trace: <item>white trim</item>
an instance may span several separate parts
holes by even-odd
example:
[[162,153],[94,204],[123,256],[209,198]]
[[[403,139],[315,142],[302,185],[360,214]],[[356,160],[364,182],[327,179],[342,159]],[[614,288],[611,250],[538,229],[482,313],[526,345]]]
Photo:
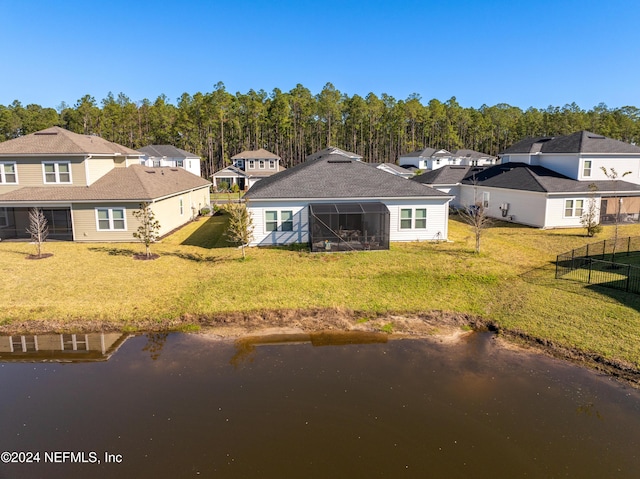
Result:
[[[18,173],[17,163],[9,161],[0,161],[0,185],[14,185],[19,184]],[[13,165],[14,168],[15,182],[6,182],[6,173],[3,165]]]
[[[264,208],[264,230],[267,234],[276,232],[289,231],[294,231],[294,212],[293,208],[281,209],[270,209]],[[274,220],[267,221],[267,214],[272,212],[276,213],[275,223],[276,229],[272,230],[267,230],[267,223],[274,223]],[[291,220],[283,221],[282,218],[282,213],[289,212]],[[291,229],[283,230],[282,227],[283,223],[291,223]]]
[[[69,160],[64,160],[48,161],[41,161],[43,178],[43,185],[62,184],[68,185],[73,183],[71,163]],[[68,165],[68,169],[69,181],[60,181],[60,176],[59,165],[64,164]],[[47,181],[46,176],[47,174],[45,169],[45,165],[50,165],[50,164],[54,165],[54,171],[55,181]]]
[[[127,231],[126,211],[126,207],[97,207],[93,210],[95,211],[96,227],[96,231],[114,231],[116,232]],[[124,228],[114,228],[113,210],[120,210],[123,212],[123,216]],[[109,223],[109,228],[100,228],[100,219],[98,213],[100,211],[104,211],[107,210],[107,217],[106,219]],[[103,218],[102,221],[106,221]]]
[[[427,209],[426,205],[425,207],[410,207],[406,208],[402,207],[399,208],[398,217],[398,231],[425,230],[427,229]],[[410,211],[410,218],[402,218],[402,211]],[[418,218],[416,212],[419,210],[424,211],[424,218]],[[403,220],[411,222],[409,227],[402,227],[402,222]],[[420,227],[416,226],[416,222],[419,220],[424,220],[424,226]]]
[[[568,198],[564,200],[563,209],[563,218],[581,218],[584,213],[586,204],[586,200],[582,198]],[[582,207],[578,208],[577,204],[578,200],[582,202]],[[571,215],[566,215],[567,209],[571,209]],[[580,215],[575,214],[577,209],[582,210]],[[570,208],[567,206],[567,202],[571,202],[571,206]]]

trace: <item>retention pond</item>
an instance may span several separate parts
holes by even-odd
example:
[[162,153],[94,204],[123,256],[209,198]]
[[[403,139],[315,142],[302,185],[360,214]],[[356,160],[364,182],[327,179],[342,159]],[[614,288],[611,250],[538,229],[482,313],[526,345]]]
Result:
[[[473,333],[455,345],[423,340],[386,341],[386,335],[321,335],[273,336],[225,342],[204,335],[160,334],[120,338],[106,337],[0,338],[0,345],[12,341],[0,352],[0,478],[177,478],[196,477],[251,478],[455,477],[466,478],[561,477],[636,478],[640,467],[640,392],[595,372],[543,356],[499,347],[490,333]],[[46,352],[44,343],[62,347]],[[83,353],[96,343],[98,352]]]

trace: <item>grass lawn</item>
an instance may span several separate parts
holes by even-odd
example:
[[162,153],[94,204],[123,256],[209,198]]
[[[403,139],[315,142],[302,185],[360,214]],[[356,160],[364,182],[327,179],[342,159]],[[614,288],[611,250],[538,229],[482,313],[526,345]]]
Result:
[[[640,297],[565,280],[554,280],[554,261],[557,254],[613,235],[608,227],[596,239],[584,237],[583,230],[541,230],[502,223],[486,231],[480,256],[473,253],[473,233],[467,225],[450,220],[450,243],[393,243],[390,250],[361,253],[312,254],[297,248],[250,248],[246,262],[240,260],[240,250],[227,244],[223,232],[226,216],[213,216],[190,224],[151,247],[161,257],[154,261],[134,261],[131,256],[144,248],[137,243],[111,244],[47,242],[43,251],[54,256],[40,260],[24,259],[36,247],[24,242],[0,242],[0,327],[20,329],[31,320],[64,322],[113,323],[132,329],[140,322],[161,322],[181,317],[194,318],[212,316],[223,312],[311,308],[340,308],[361,312],[362,316],[383,313],[411,313],[436,310],[473,314],[488,319],[503,327],[640,367]],[[620,226],[620,236],[640,236],[640,225]]]

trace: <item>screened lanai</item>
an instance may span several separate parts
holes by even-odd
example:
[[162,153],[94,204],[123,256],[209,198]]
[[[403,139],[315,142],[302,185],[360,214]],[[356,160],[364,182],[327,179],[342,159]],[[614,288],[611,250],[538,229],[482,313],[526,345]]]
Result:
[[313,252],[328,251],[375,250],[389,249],[389,211],[384,203],[376,202],[365,202],[361,203],[314,203],[309,205],[309,217],[311,249]]

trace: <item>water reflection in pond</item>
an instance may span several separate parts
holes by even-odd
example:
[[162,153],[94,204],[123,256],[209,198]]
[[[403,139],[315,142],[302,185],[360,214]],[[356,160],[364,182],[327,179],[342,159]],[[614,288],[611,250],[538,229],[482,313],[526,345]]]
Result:
[[[352,338],[316,341],[330,347],[315,347],[311,337],[253,339],[235,344],[198,336],[173,334],[163,337],[131,337],[108,362],[68,364],[0,362],[0,450],[41,452],[39,464],[0,464],[0,478],[71,477],[250,477],[448,477],[636,477],[640,466],[640,393],[587,370],[543,357],[496,348],[489,334],[473,334],[461,345],[444,345],[422,340],[356,343]],[[89,460],[93,451],[102,463],[45,463],[44,452],[79,451]],[[104,463],[104,452],[123,458],[121,462]]]

